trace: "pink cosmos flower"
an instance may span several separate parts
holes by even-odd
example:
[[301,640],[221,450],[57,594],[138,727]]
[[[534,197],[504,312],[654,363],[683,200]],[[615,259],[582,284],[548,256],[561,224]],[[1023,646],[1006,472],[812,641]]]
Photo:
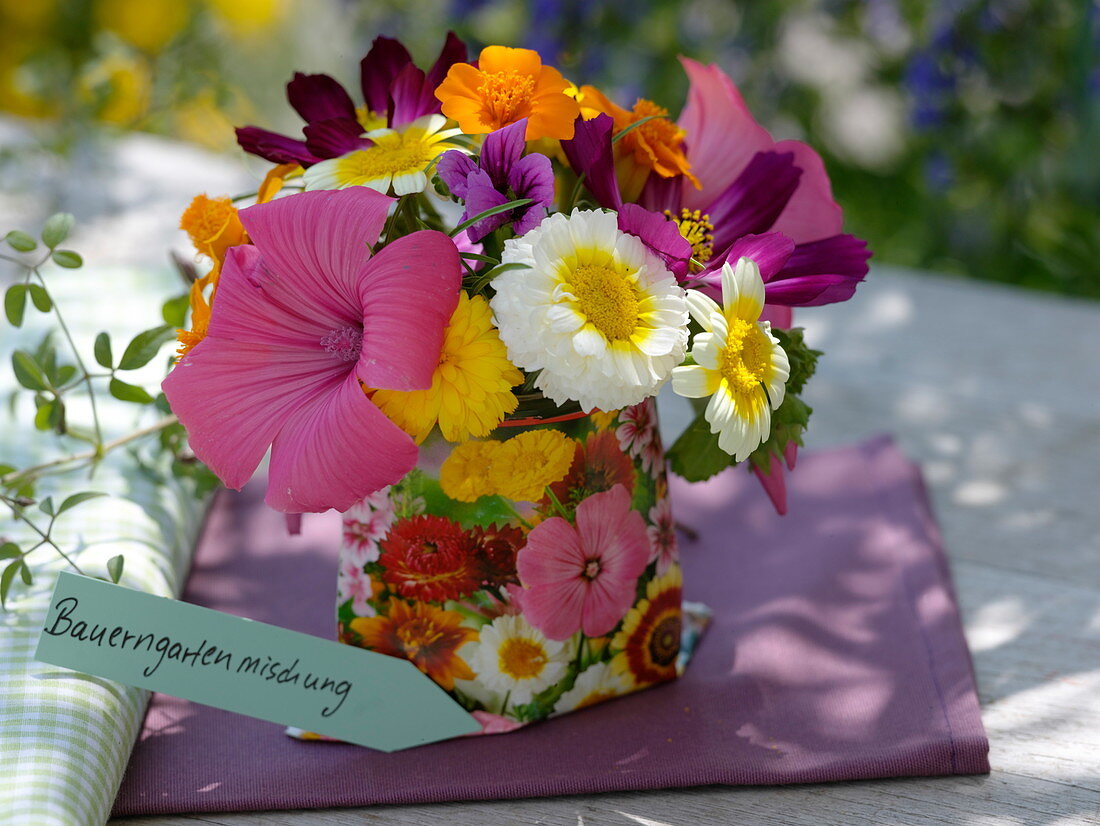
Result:
[[429,388],[438,363],[444,330],[457,304],[461,280],[459,255],[452,241],[442,233],[422,230],[397,240],[372,257],[371,246],[377,241],[392,199],[366,188],[355,187],[344,190],[307,192],[244,209],[239,215],[254,245],[232,247],[222,272],[207,336],[177,364],[163,384],[165,395],[188,432],[191,448],[229,488],[240,489],[271,447],[267,504],[284,512],[344,511],[366,495],[400,479],[415,465],[418,451],[412,439],[386,417],[364,392],[364,387],[409,390]]
[[661,467],[662,454],[659,444],[653,399],[648,399],[641,403],[624,409],[619,414],[619,425],[615,432],[622,450],[639,459],[643,470],[651,474],[656,473]]
[[344,515],[342,524],[343,532],[343,555],[361,565],[377,560],[380,552],[378,542],[385,537],[395,518],[395,512],[387,487],[370,495],[347,510]]
[[671,501],[668,497],[663,497],[650,509],[649,518],[652,524],[647,527],[647,532],[651,548],[649,560],[657,562],[657,575],[662,575],[678,560],[678,550],[675,523],[672,512]]
[[552,640],[565,640],[578,630],[591,637],[602,636],[613,629],[633,603],[637,580],[649,562],[650,548],[645,523],[640,514],[630,509],[630,496],[624,486],[620,484],[607,491],[591,495],[577,506],[575,526],[558,516],[539,523],[530,533],[517,558],[517,568],[522,586],[522,609],[527,621]]
[[345,560],[340,566],[337,586],[338,590],[338,600],[341,604],[349,599],[353,599],[352,610],[356,616],[365,617],[376,616],[376,611],[368,602],[372,595],[371,579],[364,572],[361,565],[351,561]]

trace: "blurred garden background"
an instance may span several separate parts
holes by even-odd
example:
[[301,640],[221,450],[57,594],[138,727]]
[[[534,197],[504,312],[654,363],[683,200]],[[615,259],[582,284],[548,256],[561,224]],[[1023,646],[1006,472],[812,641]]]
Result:
[[232,126],[246,123],[296,131],[300,125],[285,102],[283,86],[295,70],[330,73],[355,89],[359,59],[377,33],[401,37],[424,64],[434,58],[446,30],[452,28],[475,49],[490,42],[536,48],[575,82],[598,84],[627,106],[642,92],[678,113],[687,87],[675,56],[685,54],[721,65],[737,82],[756,117],[778,137],[806,139],[822,152],[850,231],[869,240],[878,261],[1100,299],[1100,0],[779,0],[735,3],[728,0],[360,0],[0,0],[0,111],[33,138],[0,145],[0,169],[6,192],[38,185],[38,169],[77,179],[106,144],[131,131],[151,132],[229,152],[234,150]]

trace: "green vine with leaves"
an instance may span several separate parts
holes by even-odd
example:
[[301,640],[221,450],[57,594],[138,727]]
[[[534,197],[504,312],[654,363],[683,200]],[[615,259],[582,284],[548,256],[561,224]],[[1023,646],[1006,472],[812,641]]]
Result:
[[[174,474],[194,479],[196,494],[205,495],[216,481],[188,452],[183,430],[163,397],[119,376],[147,366],[184,324],[187,294],[169,299],[162,308],[163,324],[134,335],[116,361],[109,332],[98,333],[89,360],[78,345],[50,286],[54,278],[84,266],[79,253],[62,247],[73,229],[74,217],[62,212],[47,219],[37,240],[25,231],[12,230],[1,238],[8,249],[0,257],[17,268],[17,280],[4,291],[3,301],[5,321],[14,328],[23,328],[31,309],[51,317],[52,327],[34,349],[15,349],[10,362],[18,388],[12,399],[13,411],[19,394],[33,393],[35,431],[56,435],[62,446],[61,454],[21,468],[0,459],[0,504],[6,507],[13,522],[20,523],[35,536],[22,544],[0,537],[0,605],[6,606],[10,589],[18,576],[28,587],[34,583],[34,573],[26,558],[43,547],[51,549],[78,573],[84,574],[72,552],[57,541],[54,530],[59,518],[86,502],[107,495],[93,490],[72,493],[57,506],[50,495],[39,499],[38,484],[46,477],[84,472],[92,479],[101,461],[113,451],[158,437],[158,448],[171,454]],[[156,422],[115,438],[106,439],[101,418],[102,392],[118,400],[154,409],[162,415]],[[79,423],[69,420],[70,401],[77,396],[87,397],[90,422]],[[124,571],[124,558],[120,554],[107,561],[105,579],[118,583]]]

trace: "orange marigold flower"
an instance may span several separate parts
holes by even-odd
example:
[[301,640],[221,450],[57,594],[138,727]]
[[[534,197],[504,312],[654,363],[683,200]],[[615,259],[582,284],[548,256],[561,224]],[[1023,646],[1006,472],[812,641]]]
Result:
[[443,610],[425,602],[408,604],[400,600],[392,600],[389,615],[353,619],[350,624],[351,629],[361,637],[363,647],[393,656],[404,657],[446,690],[453,690],[455,679],[472,680],[476,675],[456,652],[462,645],[479,637],[478,631],[461,625],[463,618],[458,612]]
[[[191,351],[206,335],[211,315],[211,309],[220,273],[220,265],[216,264],[207,275],[198,279],[192,284],[190,292],[191,324],[191,330],[177,329],[179,345],[177,352],[177,358],[181,358]],[[205,291],[208,286],[212,287],[208,299]]]
[[211,258],[219,265],[224,263],[225,254],[229,247],[247,243],[248,238],[230,197],[211,198],[204,194],[195,197],[181,217],[180,228],[187,232],[197,251]]
[[585,108],[605,113],[613,118],[616,134],[645,118],[653,118],[632,129],[616,145],[618,159],[628,161],[633,168],[624,170],[620,162],[620,178],[625,171],[628,180],[623,187],[624,193],[635,188],[639,191],[651,171],[667,178],[683,173],[698,188],[702,187],[692,172],[684,151],[685,132],[668,116],[668,110],[647,99],[639,98],[630,111],[614,103],[595,87],[585,85],[580,90]]
[[466,63],[455,63],[435,92],[442,105],[442,113],[457,122],[466,134],[480,134],[492,132],[524,118],[528,119],[525,136],[528,141],[542,138],[569,139],[573,137],[574,123],[580,112],[577,101],[566,93],[569,84],[556,69],[543,65],[540,55],[533,50],[495,46],[489,46],[482,50],[476,67]]

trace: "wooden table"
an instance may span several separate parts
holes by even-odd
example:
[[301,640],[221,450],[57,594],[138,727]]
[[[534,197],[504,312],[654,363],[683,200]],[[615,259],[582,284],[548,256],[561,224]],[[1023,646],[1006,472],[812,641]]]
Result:
[[[884,431],[895,433],[906,451],[923,462],[950,555],[975,666],[994,768],[989,777],[912,779],[769,788],[704,788],[513,801],[356,809],[136,818],[112,821],[125,826],[380,824],[460,823],[465,824],[774,824],[1046,824],[1100,823],[1100,411],[1100,306],[879,266],[851,303],[799,313],[810,341],[828,351],[808,396],[816,411],[809,436],[810,447],[845,444]],[[107,263],[161,263],[181,206],[197,191],[239,191],[243,182],[240,164],[148,138],[134,138],[121,149],[126,176],[106,175],[83,191],[88,199],[127,204],[126,210],[101,219],[95,235],[76,245],[91,260]],[[34,210],[27,200],[0,200],[0,215],[11,225]],[[672,425],[682,415],[673,402],[662,409]]]

